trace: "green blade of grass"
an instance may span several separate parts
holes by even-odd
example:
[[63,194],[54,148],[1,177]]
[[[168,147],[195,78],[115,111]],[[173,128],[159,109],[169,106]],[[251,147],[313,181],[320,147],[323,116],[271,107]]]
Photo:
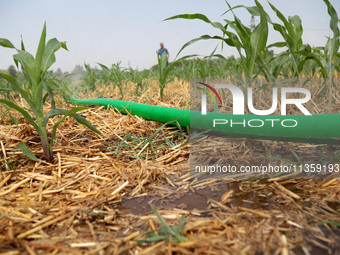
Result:
[[340,227],[340,222],[338,221],[323,221],[323,222],[328,224],[331,225],[338,227]]
[[175,240],[179,242],[183,242],[187,241],[187,238],[181,235],[176,229],[172,228],[166,223],[157,210],[151,203],[150,206],[152,210],[162,224],[165,229],[167,233],[171,234],[171,235],[177,239]]

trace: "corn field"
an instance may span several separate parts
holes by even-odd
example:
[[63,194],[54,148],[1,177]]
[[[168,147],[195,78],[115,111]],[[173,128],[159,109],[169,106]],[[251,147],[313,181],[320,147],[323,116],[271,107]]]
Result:
[[[71,73],[52,70],[57,50],[68,50],[66,42],[46,38],[47,24],[43,26],[36,54],[28,52],[22,39],[19,46],[5,38],[0,38],[0,45],[13,53],[13,60],[18,70],[15,74],[12,68],[0,72],[0,254],[285,254],[340,254],[339,226],[340,222],[340,190],[339,173],[335,171],[326,178],[299,178],[295,176],[268,178],[208,179],[190,174],[190,151],[194,146],[192,138],[205,142],[199,155],[204,162],[209,153],[221,152],[225,161],[238,166],[243,164],[296,165],[312,164],[340,166],[340,144],[317,144],[231,137],[222,138],[212,145],[201,134],[191,133],[189,127],[147,120],[132,114],[124,114],[116,108],[93,105],[78,107],[72,103],[72,98],[106,98],[165,107],[199,111],[201,94],[196,98],[191,95],[191,86],[199,82],[210,84],[220,82],[236,84],[246,97],[250,87],[256,96],[256,110],[270,106],[273,88],[290,86],[308,89],[312,95],[310,102],[306,103],[312,114],[338,114],[340,110],[340,44],[339,15],[329,0],[322,0],[327,9],[331,34],[324,45],[313,46],[303,40],[303,22],[298,15],[287,16],[270,3],[266,11],[258,0],[254,0],[254,6],[231,6],[226,0],[226,11],[222,14],[223,22],[212,21],[203,13],[181,14],[165,18],[164,23],[175,20],[198,21],[211,27],[217,33],[201,35],[184,43],[172,62],[167,64],[165,56],[155,59],[155,65],[145,70],[124,66],[118,61],[106,66],[102,63],[77,65]],[[184,55],[185,50],[201,40],[217,46],[210,55]],[[260,22],[249,27],[236,14],[237,9],[246,10],[250,17],[255,17]],[[231,113],[233,108],[231,95],[221,93],[224,103],[217,110],[223,113]],[[269,44],[270,31],[279,36],[280,40]],[[227,56],[226,51],[232,48],[238,53],[234,56]],[[287,115],[296,115],[296,109],[288,108]],[[218,107],[211,102],[208,106],[211,113]]]

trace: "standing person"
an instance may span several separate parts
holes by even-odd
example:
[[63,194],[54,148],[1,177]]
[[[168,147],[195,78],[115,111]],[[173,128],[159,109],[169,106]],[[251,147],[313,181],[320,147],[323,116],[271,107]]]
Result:
[[164,49],[164,44],[162,41],[160,44],[160,48],[157,52],[158,56],[159,59],[161,57],[163,53],[166,53],[167,55],[167,60],[166,65],[168,65],[169,58],[170,56],[169,52],[165,47]]

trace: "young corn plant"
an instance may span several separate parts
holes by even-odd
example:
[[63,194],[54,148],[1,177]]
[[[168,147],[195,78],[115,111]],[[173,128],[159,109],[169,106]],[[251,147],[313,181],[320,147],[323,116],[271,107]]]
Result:
[[336,61],[340,56],[339,50],[340,44],[340,30],[339,25],[340,21],[337,13],[335,9],[332,5],[328,0],[324,0],[327,7],[328,13],[330,17],[330,27],[333,33],[333,37],[328,37],[325,47],[316,47],[311,49],[311,47],[303,51],[299,51],[298,54],[304,54],[305,58],[299,66],[300,71],[304,66],[305,61],[310,60],[308,59],[313,59],[320,68],[320,72],[323,78],[331,78],[335,72],[336,68]]
[[98,79],[97,74],[97,70],[91,67],[85,63],[84,62],[84,66],[86,71],[83,75],[82,80],[83,78],[83,84],[82,84],[84,92],[84,93],[88,91],[94,91],[96,88],[96,82]]
[[[273,44],[268,46],[269,47],[275,46],[276,47],[287,47],[289,52],[284,52],[280,54],[282,58],[282,62],[278,62],[280,67],[280,63],[287,63],[288,61],[292,64],[292,68],[291,75],[294,77],[298,77],[300,73],[299,66],[302,60],[302,55],[297,53],[303,48],[303,42],[302,38],[303,32],[302,21],[298,15],[288,17],[288,19],[276,8],[270,3],[269,4],[278,17],[283,23],[283,25],[276,23],[272,23],[274,29],[279,32],[282,36],[285,42],[277,42]],[[292,61],[289,61],[289,57],[290,57]]]
[[191,55],[185,56],[179,59],[174,61],[170,64],[167,65],[167,56],[166,54],[162,54],[161,57],[157,57],[158,61],[158,71],[157,76],[160,89],[160,97],[163,98],[164,96],[164,90],[167,84],[171,82],[172,79],[169,77],[170,73],[170,72],[179,62],[184,60],[188,58],[196,56],[197,55]]
[[135,86],[135,93],[136,95],[140,95],[144,88],[147,84],[149,79],[150,73],[150,72],[146,70],[140,71],[136,70],[138,69],[134,69],[131,67],[130,66],[126,74],[128,80],[132,82]]
[[210,70],[208,68],[206,62],[208,61],[205,61],[205,63],[199,58],[197,58],[197,59],[199,66],[198,70],[200,78],[203,79],[203,82],[206,82],[206,80],[209,76],[209,72]]
[[[0,99],[0,103],[2,103],[21,113],[24,117],[34,128],[40,136],[42,146],[45,160],[48,162],[53,162],[53,154],[52,147],[58,126],[68,116],[74,117],[77,122],[86,126],[96,133],[101,134],[93,125],[84,118],[75,112],[87,109],[83,107],[79,107],[68,110],[54,107],[44,115],[44,106],[48,98],[54,103],[52,90],[50,86],[46,81],[45,76],[46,72],[55,61],[55,52],[61,48],[67,49],[65,42],[59,42],[56,38],[50,39],[46,44],[46,22],[43,28],[35,57],[25,50],[23,41],[21,39],[21,49],[16,48],[8,39],[0,38],[0,45],[8,48],[15,49],[18,53],[12,56],[17,67],[20,65],[26,81],[25,86],[20,83],[18,79],[4,73],[0,73],[0,75],[10,83],[13,91],[20,93],[21,97],[25,100],[29,108],[28,110],[24,109],[13,102],[5,99]],[[57,115],[64,115],[54,125],[50,137],[48,136],[47,127],[48,120]],[[19,146],[25,155],[34,160],[38,160],[22,141]]]
[[162,54],[161,57],[158,57],[158,79],[160,90],[160,97],[163,98],[164,94],[164,90],[166,85],[171,81],[169,78],[169,73],[172,68],[173,68],[174,64],[174,63],[169,66],[167,66],[167,56],[166,54]]
[[117,85],[120,91],[121,97],[125,96],[124,95],[123,86],[124,82],[126,79],[124,72],[125,72],[125,69],[120,66],[120,63],[122,62],[119,62],[115,64],[112,64],[111,68],[109,68],[103,64],[99,63],[98,64],[102,69],[103,73],[103,77],[102,79],[104,83],[108,85],[108,84],[112,83],[114,87]]
[[114,78],[115,78],[114,80],[117,85],[118,86],[120,91],[121,97],[124,97],[124,92],[123,87],[125,80],[126,82],[125,72],[125,68],[123,68],[120,66],[121,62],[119,62],[117,63],[112,65],[111,69],[113,72]]
[[335,9],[332,5],[328,0],[323,0],[327,7],[327,10],[330,17],[330,27],[333,33],[333,37],[328,37],[325,47],[318,47],[312,48],[308,45],[305,50],[297,52],[305,57],[301,62],[299,66],[299,70],[303,69],[306,61],[312,60],[316,63],[320,70],[321,77],[323,78],[325,83],[329,82],[328,86],[329,92],[328,111],[331,112],[332,100],[333,97],[332,92],[333,83],[332,79],[335,75],[335,71],[339,68],[337,60],[340,58],[340,53],[338,52],[340,47],[340,32],[339,25],[340,21],[337,13]]
[[[241,5],[232,8],[226,0],[226,2],[229,8],[224,14],[228,13],[230,10],[233,14],[235,20],[233,21],[224,18],[225,26],[219,22],[212,22],[203,14],[182,14],[170,17],[164,20],[180,19],[178,18],[192,20],[197,19],[207,23],[222,32],[222,36],[217,35],[213,36],[209,35],[203,35],[184,44],[177,55],[188,46],[200,40],[211,40],[209,39],[219,40],[231,47],[235,47],[239,54],[245,79],[245,95],[247,98],[247,89],[251,84],[251,80],[257,76],[261,71],[266,77],[270,77],[264,61],[261,55],[261,52],[266,49],[268,34],[268,22],[270,19],[261,4],[256,0],[255,1],[256,6],[248,7]],[[260,17],[260,21],[254,30],[243,24],[234,12],[234,8],[245,8],[251,15]],[[226,30],[230,27],[234,32]]]

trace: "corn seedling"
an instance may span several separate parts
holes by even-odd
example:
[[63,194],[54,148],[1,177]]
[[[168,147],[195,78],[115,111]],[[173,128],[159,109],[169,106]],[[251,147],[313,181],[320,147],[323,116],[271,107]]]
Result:
[[132,82],[135,86],[135,93],[136,95],[140,95],[141,92],[147,84],[151,73],[147,70],[139,71],[130,67],[129,68],[126,74],[128,80]]
[[297,52],[306,57],[304,59],[300,64],[299,67],[300,72],[303,68],[305,62],[311,59],[317,64],[320,69],[320,72],[326,83],[328,82],[329,92],[328,111],[331,112],[332,96],[332,75],[334,78],[334,72],[338,69],[336,60],[340,57],[340,53],[338,52],[340,45],[340,38],[339,19],[336,11],[328,0],[324,0],[327,7],[328,13],[330,17],[330,27],[333,33],[333,37],[328,37],[325,47],[316,47],[312,49],[308,44],[307,49]]
[[[25,50],[23,41],[21,39],[21,49],[17,49],[8,39],[0,38],[0,45],[7,48],[16,49],[17,53],[13,56],[15,64],[22,69],[26,83],[24,87],[19,83],[18,79],[4,73],[0,73],[0,75],[8,81],[11,85],[12,90],[19,93],[29,106],[29,111],[8,100],[0,98],[0,102],[20,112],[39,134],[46,162],[53,162],[53,157],[52,146],[56,131],[61,122],[68,116],[73,117],[79,123],[85,125],[94,132],[101,134],[94,126],[76,112],[87,109],[83,107],[79,107],[69,110],[56,108],[54,107],[44,115],[44,106],[48,97],[54,103],[51,85],[46,82],[45,75],[50,66],[55,62],[55,52],[61,48],[67,49],[65,42],[59,42],[56,38],[50,39],[46,44],[46,24],[44,24],[39,43],[35,57]],[[64,115],[54,124],[50,139],[48,136],[46,127],[49,119],[58,115]],[[19,145],[24,154],[34,160],[38,160],[25,145],[22,141]]]
[[160,89],[160,97],[163,98],[164,94],[164,90],[166,86],[170,81],[171,83],[172,78],[170,78],[170,71],[182,61],[188,58],[196,56],[197,55],[191,55],[185,56],[179,59],[174,61],[171,64],[167,64],[167,56],[166,54],[162,54],[161,57],[158,57],[157,55],[158,63],[157,69],[158,71],[157,76]]
[[[291,72],[294,77],[297,77],[299,74],[298,66],[300,65],[301,59],[301,55],[296,53],[302,49],[303,43],[302,37],[303,31],[302,23],[300,17],[296,15],[287,18],[276,8],[270,3],[269,4],[278,17],[283,23],[285,25],[281,25],[277,23],[272,23],[274,29],[279,32],[282,36],[285,42],[277,42],[269,46],[269,47],[273,46],[278,47],[287,47],[289,51],[282,53],[282,56],[287,55],[291,57],[292,61],[292,72]],[[285,62],[289,59],[283,57],[283,61]]]
[[83,78],[83,82],[84,92],[90,91],[94,91],[96,87],[96,82],[98,79],[97,73],[95,69],[91,68],[89,65],[85,64],[84,65],[86,71],[83,75],[82,80]]
[[175,63],[171,64],[173,65],[167,66],[167,56],[166,54],[162,54],[161,57],[158,57],[158,79],[160,90],[160,96],[162,99],[164,95],[164,91],[166,84],[167,84],[171,81],[169,78],[169,73],[172,68],[173,68],[174,64]]
[[124,73],[125,69],[120,66],[120,62],[117,63],[112,65],[110,69],[106,66],[102,64],[98,63],[102,69],[103,70],[102,77],[102,82],[103,80],[104,84],[109,85],[110,82],[111,84],[112,82],[113,86],[118,86],[120,93],[122,97],[124,96],[123,85],[124,81],[127,80]]

